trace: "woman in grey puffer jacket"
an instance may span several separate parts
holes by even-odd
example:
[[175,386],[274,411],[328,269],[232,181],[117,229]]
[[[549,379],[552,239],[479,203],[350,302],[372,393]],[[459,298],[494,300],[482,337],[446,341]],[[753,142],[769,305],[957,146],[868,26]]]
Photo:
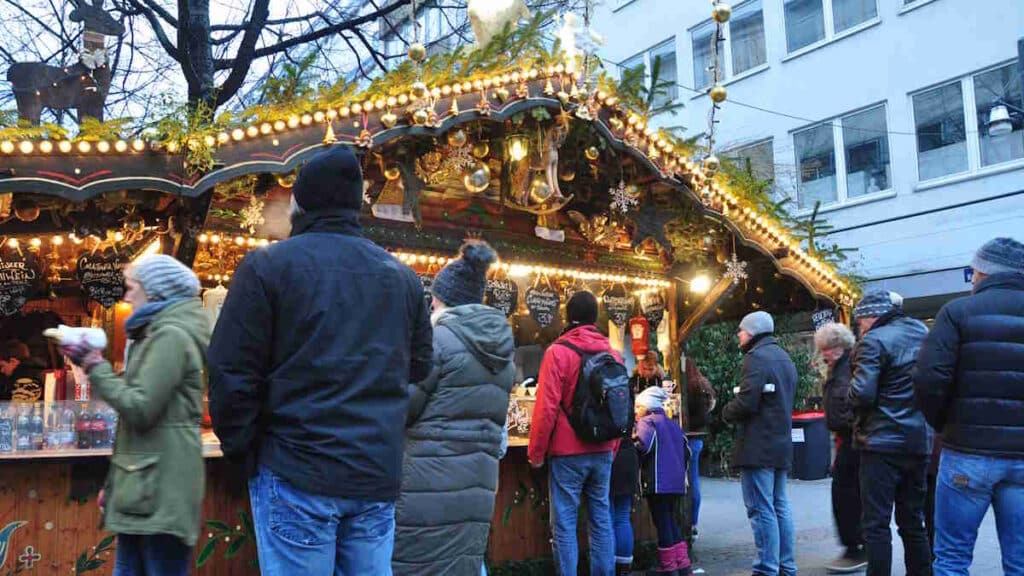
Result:
[[395,575],[419,575],[478,576],[481,572],[498,483],[498,462],[502,448],[502,437],[515,371],[513,360],[514,343],[511,329],[503,313],[483,304],[487,270],[497,257],[488,244],[476,241],[464,244],[459,258],[446,266],[433,281],[434,369],[426,381],[411,385],[401,491],[396,507],[395,545],[392,564]]

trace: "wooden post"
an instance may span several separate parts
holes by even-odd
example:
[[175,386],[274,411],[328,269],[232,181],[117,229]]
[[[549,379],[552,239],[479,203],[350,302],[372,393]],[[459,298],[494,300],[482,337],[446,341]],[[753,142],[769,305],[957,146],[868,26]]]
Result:
[[708,293],[700,304],[685,320],[679,329],[677,335],[677,345],[681,348],[690,335],[699,328],[714,309],[731,294],[736,285],[732,278],[722,277]]
[[174,247],[174,256],[184,264],[191,267],[194,262],[199,245],[198,238],[204,226],[213,197],[213,189],[197,198],[181,198],[182,205],[178,212],[179,224],[178,237]]

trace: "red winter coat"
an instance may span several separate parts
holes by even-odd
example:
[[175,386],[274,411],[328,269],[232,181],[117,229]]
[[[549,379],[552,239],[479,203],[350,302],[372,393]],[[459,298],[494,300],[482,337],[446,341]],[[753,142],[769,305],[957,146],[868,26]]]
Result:
[[618,440],[599,443],[586,443],[578,439],[566,415],[569,409],[578,379],[581,362],[580,356],[570,348],[556,344],[559,342],[568,342],[589,353],[608,351],[621,361],[620,355],[612,349],[608,340],[594,326],[586,325],[569,331],[547,349],[542,360],[538,382],[537,399],[532,417],[528,453],[529,462],[539,463],[552,456],[566,456],[611,451],[617,448]]

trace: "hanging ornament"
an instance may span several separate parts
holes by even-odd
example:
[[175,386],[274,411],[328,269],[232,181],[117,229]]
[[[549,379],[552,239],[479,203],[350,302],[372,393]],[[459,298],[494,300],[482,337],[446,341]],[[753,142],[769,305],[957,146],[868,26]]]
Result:
[[361,133],[354,139],[354,144],[359,147],[368,149],[372,147],[373,143],[373,135],[365,128],[359,132]]
[[475,144],[472,149],[472,155],[478,159],[482,159],[486,158],[489,154],[490,150],[489,143],[484,141],[480,141]]
[[333,129],[333,126],[331,122],[327,122],[326,130],[322,142],[326,146],[331,145],[337,142],[337,138]]
[[564,106],[568,104],[570,100],[570,94],[564,91],[558,91],[557,96],[562,105]]
[[703,166],[709,177],[717,173],[721,167],[721,163],[719,159],[715,155],[711,155],[704,159]]
[[389,110],[380,116],[380,122],[384,127],[389,129],[394,127],[397,123],[398,119],[397,115]]
[[499,87],[495,92],[495,97],[502,103],[506,102],[510,97],[510,93],[508,89],[504,87]]
[[486,163],[480,163],[464,174],[463,183],[466,190],[472,193],[479,193],[484,191],[489,187],[491,174],[489,168]]
[[720,85],[716,85],[711,89],[709,93],[710,97],[714,103],[719,104],[723,102],[727,99],[727,90],[724,86]]
[[421,81],[417,81],[412,84],[411,88],[413,96],[417,99],[426,99],[430,94],[429,89],[425,83]]
[[621,119],[615,116],[611,116],[608,123],[611,128],[616,131],[620,131],[624,129],[624,124]]
[[456,116],[460,114],[460,110],[458,104],[458,99],[455,97],[453,97],[448,111],[450,116]]
[[14,203],[14,214],[17,219],[23,222],[33,222],[38,219],[41,211],[38,205],[31,201],[22,201],[20,200]]
[[749,276],[746,270],[747,262],[738,260],[737,255],[733,253],[730,260],[725,261],[726,272],[722,276],[731,279],[734,284],[736,284],[743,280],[746,280]]
[[551,187],[539,173],[532,180],[530,185],[529,194],[530,201],[535,204],[543,204],[552,197],[553,191]]
[[555,90],[552,82],[550,78],[548,78],[545,84],[543,89],[543,93],[548,96],[551,96],[555,94]]
[[447,141],[450,147],[463,147],[468,141],[468,137],[466,133],[463,129],[458,129],[447,133]]
[[559,167],[558,173],[558,177],[560,181],[567,182],[573,182],[576,176],[576,171],[574,167],[570,165],[566,164]]
[[716,2],[713,7],[712,17],[716,23],[723,24],[728,22],[732,14],[731,6],[723,2]]
[[609,189],[609,194],[611,198],[611,202],[610,206],[613,211],[617,211],[624,214],[639,205],[638,195],[638,191],[632,190],[624,184],[621,179],[618,185]]
[[425,109],[418,109],[413,113],[412,118],[415,124],[419,126],[425,125],[429,120],[429,112]]
[[281,174],[277,174],[275,177],[277,184],[283,188],[289,189],[293,187],[295,182],[297,178],[297,171],[293,171],[287,173]]
[[397,165],[392,165],[385,168],[384,173],[386,180],[391,181],[397,180],[400,176],[400,171]]
[[447,171],[451,174],[456,175],[475,166],[477,162],[472,153],[471,148],[464,146],[448,146],[445,150],[445,155],[442,162],[442,169]]
[[595,161],[600,157],[600,152],[598,148],[592,145],[585,149],[585,157],[590,161]]
[[409,58],[414,62],[419,63],[426,59],[427,55],[426,47],[421,42],[413,42],[408,48],[407,53]]
[[263,213],[265,206],[265,201],[256,198],[254,195],[249,198],[249,204],[240,211],[241,220],[240,227],[248,230],[250,234],[255,234],[257,228],[265,224],[265,220]]

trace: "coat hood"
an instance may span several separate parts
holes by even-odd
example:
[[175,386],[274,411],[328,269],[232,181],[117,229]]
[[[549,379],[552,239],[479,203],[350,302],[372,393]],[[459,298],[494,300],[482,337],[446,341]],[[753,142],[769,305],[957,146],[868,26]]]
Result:
[[588,353],[596,353],[610,350],[609,340],[594,325],[584,325],[566,332],[559,340],[570,343]]
[[151,332],[165,326],[174,326],[186,332],[199,346],[205,352],[209,346],[210,334],[210,328],[209,319],[199,299],[190,299],[185,301],[171,305],[157,314],[149,325],[148,331]]
[[514,349],[514,341],[511,328],[504,314],[494,308],[480,304],[469,304],[446,309],[437,321],[437,326],[447,328],[458,338],[480,363],[494,374],[513,361]]

